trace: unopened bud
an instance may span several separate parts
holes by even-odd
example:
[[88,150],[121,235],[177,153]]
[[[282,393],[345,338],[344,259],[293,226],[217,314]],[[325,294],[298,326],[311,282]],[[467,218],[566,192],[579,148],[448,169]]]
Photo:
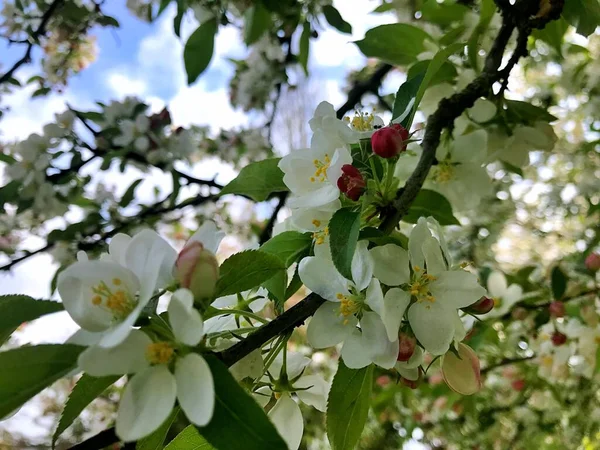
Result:
[[526,384],[525,380],[521,379],[516,379],[518,380],[514,380],[511,384],[512,388],[516,391],[523,391],[526,385]]
[[514,320],[524,320],[527,318],[528,314],[527,310],[525,308],[521,307],[517,307],[512,310],[512,311],[511,315]]
[[458,347],[458,356],[452,352],[447,352],[442,358],[442,372],[444,380],[449,387],[456,392],[463,395],[471,395],[479,391],[482,386],[481,376],[479,359],[474,351],[466,345],[461,343]]
[[384,158],[391,158],[396,156],[407,148],[407,142],[409,135],[409,131],[399,124],[393,124],[389,126],[381,128],[373,133],[371,140],[372,151],[377,155]]
[[586,257],[585,261],[585,265],[587,269],[594,272],[599,270],[600,268],[600,254],[596,253],[591,253]]
[[403,362],[407,361],[411,358],[414,353],[416,345],[416,338],[408,333],[400,332],[398,336],[399,342],[399,352],[397,357],[397,361]]
[[418,370],[419,372],[418,378],[415,380],[411,380],[402,376],[400,378],[400,382],[406,386],[412,389],[416,389],[421,383],[423,379],[423,373],[421,368],[419,366]]
[[549,306],[549,312],[552,317],[561,318],[559,317],[564,317],[566,311],[565,310],[565,306],[563,302],[559,301],[552,301]]
[[556,346],[560,346],[564,345],[567,341],[567,336],[561,332],[555,331],[552,336],[551,339],[554,345]]
[[343,173],[337,181],[337,185],[341,192],[342,192],[349,198],[354,201],[358,200],[365,190],[366,183],[360,171],[355,167],[349,164],[344,164],[341,169]]
[[494,299],[484,296],[479,300],[466,308],[465,309],[466,312],[477,315],[481,315],[489,313],[493,309],[494,305]]
[[175,277],[179,282],[181,287],[189,289],[193,293],[195,301],[201,301],[208,298],[212,298],[215,291],[216,285],[219,275],[219,266],[215,256],[213,253],[205,249],[201,242],[196,241],[192,241],[185,246],[180,253],[175,264]]
[[153,114],[150,118],[150,129],[155,130],[159,129],[171,124],[171,117],[169,112],[165,107],[161,112],[157,114]]

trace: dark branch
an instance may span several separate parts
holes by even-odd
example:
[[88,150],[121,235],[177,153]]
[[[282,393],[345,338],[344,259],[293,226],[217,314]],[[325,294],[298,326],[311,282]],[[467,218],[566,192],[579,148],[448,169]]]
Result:
[[531,360],[535,358],[535,355],[532,356],[515,358],[505,358],[498,362],[490,365],[480,370],[482,375],[483,375],[497,368],[505,366],[519,363]]
[[277,194],[278,202],[273,211],[269,219],[261,233],[259,237],[259,244],[261,245],[268,241],[271,238],[274,226],[276,222],[278,214],[284,206],[289,193],[287,192]]
[[392,66],[388,64],[381,64],[378,68],[368,80],[358,83],[349,91],[347,100],[337,111],[337,118],[340,119],[348,112],[354,109],[356,105],[366,93],[370,92],[377,95],[380,86],[385,76],[389,73],[392,68]]

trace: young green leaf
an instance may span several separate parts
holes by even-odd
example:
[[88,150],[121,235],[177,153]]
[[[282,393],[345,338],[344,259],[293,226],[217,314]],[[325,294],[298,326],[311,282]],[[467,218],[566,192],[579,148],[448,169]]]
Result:
[[298,59],[298,61],[302,67],[306,75],[308,75],[308,66],[310,46],[311,27],[309,21],[304,22],[302,33],[300,37]]
[[532,124],[537,121],[553,122],[559,119],[549,113],[548,113],[546,109],[538,107],[530,103],[512,100],[505,100],[505,104],[507,109],[507,113],[517,122],[529,124]]
[[[452,82],[457,76],[457,71],[455,65],[448,61],[446,61],[439,69],[432,78],[429,83],[429,87],[446,82]],[[431,60],[422,60],[415,63],[408,68],[407,80],[411,80],[418,75],[426,72]]]
[[205,358],[210,367],[213,377],[215,386],[215,408],[211,421],[205,427],[198,427],[199,433],[212,445],[218,449],[271,450],[287,450],[287,446],[270,421],[263,410],[239,383],[234,379],[225,365],[215,357],[209,356]]
[[216,19],[214,18],[200,25],[188,39],[185,45],[184,52],[184,59],[185,67],[188,78],[188,85],[193,83],[207,68],[212,58],[214,47],[214,41],[218,26]]
[[430,35],[421,29],[411,25],[397,23],[382,25],[369,30],[366,33],[364,39],[355,42],[363,54],[368,57],[373,57],[395,65],[406,65],[416,61],[418,55],[425,50],[424,42],[426,39],[433,40]]
[[220,267],[220,277],[217,283],[217,296],[222,296],[242,292],[258,286],[276,275],[277,273],[286,269],[284,262],[278,256],[257,250],[249,250],[232,255],[226,259]]
[[164,450],[215,450],[215,448],[211,445],[201,436],[193,425],[189,425],[171,441],[168,445],[164,447]]
[[53,449],[58,438],[75,420],[87,406],[110,386],[118,380],[121,376],[94,377],[84,374],[77,382],[70,394],[65,405],[52,439],[52,443]]
[[138,179],[131,183],[131,184],[123,195],[120,201],[119,202],[119,206],[121,207],[125,207],[129,205],[133,200],[135,195],[135,191],[138,186],[145,179]]
[[272,23],[271,14],[260,1],[256,1],[247,11],[245,15],[244,40],[248,46],[258,41],[267,30],[271,27]]
[[480,48],[480,42],[483,35],[484,35],[488,28],[496,11],[496,5],[494,0],[482,0],[480,8],[479,21],[468,40],[467,45],[467,50],[469,61],[473,69],[477,72],[479,72],[479,65],[478,52]]
[[370,397],[372,389],[374,367],[373,365],[357,370],[347,368],[340,358],[338,365],[338,369],[334,377],[327,404],[327,434],[332,450],[352,450],[358,442],[366,421],[370,405]]
[[78,355],[86,348],[69,344],[45,344],[41,345],[22,347],[13,349],[0,353],[0,408],[0,418],[8,415],[28,400],[50,385],[76,368]]
[[358,239],[360,228],[360,213],[354,211],[350,208],[342,208],[334,213],[329,223],[330,246],[333,263],[341,275],[352,281],[351,265]]
[[563,16],[570,25],[576,27],[577,33],[585,37],[586,37],[592,34],[600,24],[600,0],[569,0],[564,3]]
[[565,34],[569,27],[568,23],[562,18],[549,22],[542,30],[534,30],[532,34],[535,38],[539,39],[545,42],[555,49],[560,59],[563,58],[562,46]]
[[324,5],[322,9],[325,17],[328,23],[334,27],[339,31],[343,33],[350,34],[352,33],[352,27],[349,23],[344,20],[339,12],[336,8],[331,5]]
[[554,299],[558,300],[562,298],[566,292],[567,284],[568,279],[566,274],[562,270],[559,266],[555,266],[551,273],[551,286]]
[[55,313],[63,310],[63,304],[51,301],[37,300],[25,295],[5,295],[0,297],[0,345],[4,343],[8,338],[21,324],[38,318],[45,315]]
[[136,443],[136,450],[162,450],[164,442],[171,427],[176,420],[180,411],[180,407],[175,407],[172,411],[170,415],[161,426],[152,433]]
[[273,158],[249,164],[242,169],[236,178],[229,183],[221,190],[220,195],[231,194],[245,195],[256,201],[265,201],[273,192],[284,192],[288,190],[287,186],[283,183],[283,172],[278,168],[279,158]]
[[418,74],[401,85],[397,92],[394,103],[392,117],[392,121],[401,124],[405,129],[410,129],[409,119],[410,119],[412,110],[416,101],[416,97],[420,86],[426,73],[424,72]]
[[295,262],[304,254],[308,251],[312,243],[312,238],[310,233],[302,233],[295,231],[286,231],[273,237],[260,247],[261,251],[273,254],[279,256],[285,263],[287,268],[289,267]]
[[459,221],[453,214],[452,207],[449,201],[440,193],[426,189],[422,189],[417,195],[408,212],[402,220],[408,223],[417,223],[418,217],[433,217],[442,225],[460,225]]

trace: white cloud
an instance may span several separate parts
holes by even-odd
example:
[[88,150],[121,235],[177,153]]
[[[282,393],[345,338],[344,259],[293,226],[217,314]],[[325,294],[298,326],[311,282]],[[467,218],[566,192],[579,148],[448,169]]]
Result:
[[145,94],[148,88],[147,84],[144,80],[126,75],[123,70],[117,69],[110,72],[107,77],[106,82],[108,86],[119,99],[129,96],[141,96]]

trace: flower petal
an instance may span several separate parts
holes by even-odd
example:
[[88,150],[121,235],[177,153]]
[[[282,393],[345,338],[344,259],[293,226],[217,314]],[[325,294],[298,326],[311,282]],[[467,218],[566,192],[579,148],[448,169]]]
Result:
[[374,311],[382,317],[385,313],[384,308],[384,298],[380,283],[377,278],[373,278],[370,283],[368,288],[366,292],[366,299],[365,303]]
[[283,393],[273,408],[269,412],[269,417],[277,430],[286,443],[289,450],[297,450],[301,443],[304,426],[303,419],[299,406],[295,402],[288,393]]
[[125,257],[127,248],[133,238],[123,233],[119,233],[112,237],[109,243],[109,254],[112,260],[117,263],[126,268],[126,262]]
[[307,330],[307,335],[308,341],[313,348],[320,349],[330,347],[335,345],[345,340],[356,326],[359,320],[352,316],[345,317],[339,313],[339,304],[330,302],[325,302],[316,312],[310,320]]
[[[286,363],[287,375],[289,379],[297,378],[302,372],[311,361],[311,359],[298,352],[288,351],[286,356],[287,360]],[[270,365],[269,372],[276,378],[278,378],[283,364],[283,354],[281,351]]]
[[463,270],[458,270],[454,271],[446,271],[438,274],[436,280],[431,282],[429,286],[431,294],[435,297],[438,302],[442,302],[443,307],[459,309],[470,305],[478,300],[486,294],[486,290],[478,284],[477,277],[470,273]]
[[438,301],[434,302],[423,301],[413,304],[408,311],[408,316],[409,322],[414,333],[420,343],[426,350],[435,355],[441,355],[447,352],[454,336],[455,328],[455,323],[452,314],[458,314],[448,310],[440,305]]
[[507,289],[507,282],[505,277],[503,273],[498,271],[494,271],[489,274],[487,281],[487,285],[489,293],[493,297],[504,297],[505,293]]
[[410,294],[398,288],[392,288],[385,294],[384,301],[384,308],[381,317],[385,327],[389,341],[392,342],[398,340],[398,334],[404,314],[410,302],[411,298]]
[[363,346],[367,351],[370,357],[371,361],[383,368],[390,369],[395,365],[399,351],[399,344],[398,339],[390,343],[385,328],[380,317],[375,312],[365,312],[360,320]]
[[351,268],[352,278],[358,291],[364,290],[369,284],[373,276],[373,269],[374,263],[372,258],[368,249],[368,243],[366,240],[358,241],[351,263]]
[[407,362],[398,361],[395,366],[396,370],[400,368],[407,369],[417,368],[423,363],[424,357],[424,353],[421,347],[416,346],[413,354]]
[[330,301],[339,302],[337,294],[348,295],[348,281],[337,271],[332,262],[316,257],[306,257],[300,262],[298,271],[300,278],[306,287],[325,299]]
[[263,374],[264,362],[262,356],[261,349],[256,349],[232,365],[229,369],[236,380],[242,380],[245,378],[250,377],[254,379],[258,378]]
[[151,344],[152,340],[143,332],[139,330],[132,330],[128,337],[119,345],[111,348],[106,348],[98,346],[94,346],[87,348],[84,352],[79,355],[78,364],[81,369],[90,375],[98,377],[136,373],[148,367],[149,363],[145,356],[147,346]]
[[422,249],[426,239],[432,236],[427,224],[426,218],[422,217],[418,219],[417,225],[413,229],[409,237],[409,244],[408,242],[410,261],[413,268],[417,267],[424,268],[425,260]]
[[176,395],[176,384],[175,379],[166,366],[160,365],[148,368],[136,374],[127,384],[120,401],[116,422],[116,433],[119,438],[126,442],[138,440],[150,434],[164,422],[170,414],[174,406]]
[[224,237],[226,233],[219,231],[216,225],[213,221],[205,221],[202,225],[190,238],[188,242],[196,241],[201,242],[204,248],[216,254],[221,241]]
[[213,415],[215,400],[214,384],[212,374],[208,365],[202,357],[195,353],[189,353],[185,357],[177,359],[175,367],[175,376],[177,388],[177,398],[181,407],[190,421],[196,425],[203,426],[209,422]]
[[442,272],[447,270],[446,264],[443,258],[439,242],[433,237],[428,237],[423,244],[422,249],[425,258],[427,269],[427,273],[431,275],[437,275]]
[[354,328],[349,336],[345,339],[342,347],[341,356],[346,366],[352,369],[359,369],[367,366],[372,363],[368,350],[365,346],[363,341],[362,332],[358,329]]
[[193,306],[194,305],[193,294],[187,289],[179,289],[172,294],[168,309],[168,315],[171,326],[176,339],[180,342],[190,346],[194,346],[198,344],[204,335],[204,326],[202,318],[200,314]]
[[390,286],[397,286],[408,282],[410,278],[409,260],[408,253],[402,248],[394,244],[387,244],[382,246],[376,247],[370,250],[374,263],[373,276],[378,279],[384,284]]
[[294,388],[307,388],[309,389],[296,391],[296,394],[302,402],[313,407],[322,412],[326,412],[328,394],[330,387],[329,383],[320,375],[308,375],[300,378],[294,384]]

